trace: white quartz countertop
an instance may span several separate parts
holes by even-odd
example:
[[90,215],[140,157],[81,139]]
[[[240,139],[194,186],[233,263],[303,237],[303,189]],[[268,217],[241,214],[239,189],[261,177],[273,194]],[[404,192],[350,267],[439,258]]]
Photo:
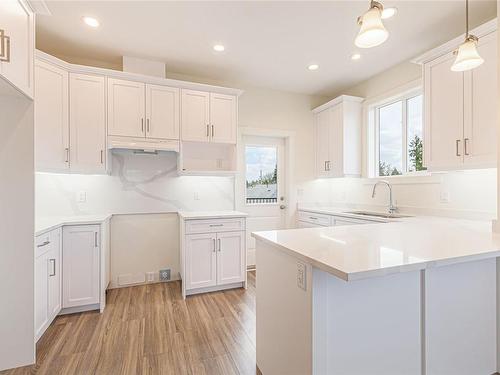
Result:
[[179,211],[178,213],[180,217],[186,220],[191,219],[204,219],[225,218],[245,217],[249,215],[243,212],[235,211]]
[[483,222],[431,217],[415,217],[391,222],[331,227],[311,228],[258,232],[251,234],[256,238],[272,245],[316,267],[347,281],[423,269],[442,265],[472,261],[500,256],[500,234],[492,233],[490,222]]
[[52,217],[36,218],[35,223],[35,235],[37,236],[44,233],[65,225],[83,225],[100,224],[112,216],[111,214],[98,214],[96,215],[84,215],[78,216],[56,217]]

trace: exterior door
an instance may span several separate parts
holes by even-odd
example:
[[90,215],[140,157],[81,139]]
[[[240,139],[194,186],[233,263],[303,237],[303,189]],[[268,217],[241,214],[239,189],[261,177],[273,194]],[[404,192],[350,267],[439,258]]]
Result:
[[68,72],[53,65],[40,61],[36,61],[35,70],[36,83],[35,88],[35,162],[37,171],[61,171],[69,168],[69,129],[68,106]]
[[222,232],[217,234],[217,285],[221,285],[235,283],[245,281],[245,241],[245,232]]
[[118,136],[141,137],[145,137],[145,83],[108,78],[108,134]]
[[194,141],[209,142],[211,133],[209,111],[210,113],[210,94],[206,92],[191,90],[187,90],[183,89],[181,92],[181,123],[182,141]]
[[329,151],[330,135],[331,109],[327,109],[315,115],[315,119],[316,155],[316,173],[317,177],[328,177],[330,174],[328,166],[330,162],[330,155]]
[[152,85],[146,85],[146,136],[149,138],[179,140],[180,120],[179,98],[180,89],[166,86]]
[[70,162],[72,171],[76,171],[89,173],[96,172],[103,172],[105,169],[105,151],[106,123],[105,90],[105,81],[103,76],[87,75],[70,73]]
[[99,303],[99,282],[100,278],[99,265],[99,225],[88,225],[86,226],[67,226],[63,228],[63,308],[95,304]]
[[186,289],[199,288],[215,286],[217,283],[217,258],[216,253],[217,247],[217,238],[215,233],[210,233],[206,234],[194,234],[186,236]]
[[239,147],[238,168],[237,194],[236,209],[248,214],[247,221],[247,265],[255,265],[255,239],[249,235],[255,231],[281,229],[286,228],[287,199],[286,182],[286,146],[285,139],[280,137],[248,136],[243,136]]
[[463,139],[464,111],[464,74],[459,72],[452,72],[450,68],[455,58],[452,52],[425,64],[425,81],[424,86],[425,110],[424,149],[426,166],[430,169],[441,169],[459,168],[463,165],[464,149]]
[[235,96],[212,93],[210,95],[210,126],[211,140],[214,142],[236,144],[237,118],[237,99]]

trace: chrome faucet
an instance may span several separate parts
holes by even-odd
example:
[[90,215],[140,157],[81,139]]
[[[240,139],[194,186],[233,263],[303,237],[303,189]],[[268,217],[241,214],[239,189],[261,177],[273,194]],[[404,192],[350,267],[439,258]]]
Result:
[[374,184],[372,194],[372,198],[375,198],[377,185],[382,184],[386,184],[389,189],[389,203],[388,210],[391,215],[397,211],[397,207],[393,204],[393,200],[392,187],[390,183],[388,181],[384,180],[380,180]]

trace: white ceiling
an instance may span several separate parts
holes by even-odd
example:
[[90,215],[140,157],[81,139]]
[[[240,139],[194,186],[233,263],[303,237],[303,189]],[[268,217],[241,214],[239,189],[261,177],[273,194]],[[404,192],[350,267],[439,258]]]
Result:
[[[49,53],[111,62],[119,65],[123,55],[166,61],[167,71],[198,77],[308,94],[329,95],[360,82],[392,66],[409,59],[464,32],[464,1],[403,1],[385,0],[384,7],[396,6],[399,14],[384,22],[390,33],[389,40],[381,46],[367,50],[357,50],[353,43],[358,29],[355,19],[367,9],[369,1],[285,2],[250,1],[236,2],[104,1],[47,1],[52,16],[38,16],[37,21],[37,47]],[[473,26],[494,18],[496,14],[496,1],[472,1],[470,8],[471,22]],[[80,22],[83,15],[95,16],[102,25],[97,29],[92,29]],[[212,46],[217,43],[225,45],[226,51],[222,53],[213,53]],[[354,63],[350,58],[351,53],[361,51],[362,59]],[[320,70],[313,72],[306,70],[310,63],[320,64]]]

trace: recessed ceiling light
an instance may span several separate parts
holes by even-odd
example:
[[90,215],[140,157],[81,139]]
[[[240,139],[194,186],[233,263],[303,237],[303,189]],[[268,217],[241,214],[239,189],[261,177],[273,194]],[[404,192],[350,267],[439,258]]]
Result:
[[383,19],[387,19],[393,17],[397,12],[397,8],[393,7],[388,7],[390,8],[385,8],[383,9],[381,18]]
[[225,48],[224,46],[220,44],[217,44],[213,46],[214,51],[218,52],[222,52],[226,49]]
[[361,57],[362,56],[358,53],[353,53],[355,54],[351,55],[351,60],[359,60]]
[[97,28],[99,25],[99,21],[95,18],[87,16],[84,16],[83,18],[83,22],[87,25],[91,27]]
[[311,64],[308,66],[308,70],[313,71],[317,70],[319,69],[319,65],[317,64]]

